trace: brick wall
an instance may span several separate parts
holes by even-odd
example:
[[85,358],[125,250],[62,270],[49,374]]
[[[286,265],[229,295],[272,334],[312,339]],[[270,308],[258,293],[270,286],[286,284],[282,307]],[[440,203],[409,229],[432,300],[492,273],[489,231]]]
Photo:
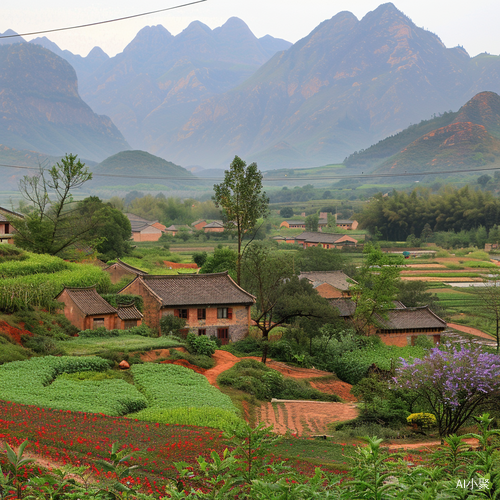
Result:
[[143,320],[146,325],[158,331],[159,331],[160,308],[160,304],[157,298],[149,292],[149,291],[139,280],[135,280],[119,293],[124,294],[130,294],[141,295],[143,298]]
[[129,277],[131,280],[136,276],[133,274],[129,272],[131,271],[126,270],[121,266],[118,264],[114,264],[105,270],[108,272],[112,283],[115,284],[118,282],[125,276]]

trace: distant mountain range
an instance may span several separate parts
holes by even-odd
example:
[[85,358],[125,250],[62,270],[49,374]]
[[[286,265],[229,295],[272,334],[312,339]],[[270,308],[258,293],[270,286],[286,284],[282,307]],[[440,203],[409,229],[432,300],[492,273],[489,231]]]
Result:
[[[306,37],[291,46],[288,42],[270,37],[256,38],[243,21],[233,17],[214,31],[199,22],[192,23],[179,35],[173,36],[162,26],[144,27],[122,53],[110,58],[97,47],[85,58],[61,50],[45,38],[35,40],[74,65],[79,78],[80,96],[98,113],[109,116],[131,146],[188,167],[196,165],[206,169],[227,167],[236,154],[248,161],[256,161],[261,169],[300,167],[338,163],[344,158],[431,116],[457,109],[475,95],[485,91],[500,93],[500,56],[480,55],[472,58],[460,47],[447,49],[437,36],[418,27],[392,4],[387,2],[359,20],[350,12],[342,12],[323,22]],[[406,130],[405,137],[392,142],[392,156],[422,136],[440,127],[451,125],[451,114],[446,113],[434,124],[429,123]],[[469,135],[472,142],[480,140],[480,130],[456,125],[446,136]],[[10,139],[22,137],[22,122],[27,127],[31,124],[26,113],[19,116],[19,125],[6,140],[0,134],[0,142],[13,147]],[[96,146],[92,158],[104,158]],[[25,92],[17,102],[31,102]],[[38,140],[40,152],[49,152],[43,143]],[[41,63],[32,68],[44,76]],[[17,148],[33,149],[20,141]],[[496,148],[493,141],[488,147],[493,155]],[[32,80],[41,81],[41,77],[34,73]],[[379,166],[390,157],[381,156]],[[490,126],[486,132],[495,138]],[[75,115],[68,111],[69,121]]]
[[55,156],[63,155],[70,152],[91,160],[98,160],[130,147],[109,117],[96,115],[89,106],[79,96],[75,71],[70,64],[50,51],[37,45],[22,43],[0,45],[0,143],[15,149],[36,151]]
[[423,172],[442,172],[448,170],[467,170],[471,168],[500,163],[500,96],[493,92],[481,92],[472,98],[456,112],[450,112],[435,118],[410,127],[395,135],[387,138],[359,153],[354,154],[346,159],[345,164],[350,167],[364,167],[368,170],[376,169],[371,173],[392,174]]

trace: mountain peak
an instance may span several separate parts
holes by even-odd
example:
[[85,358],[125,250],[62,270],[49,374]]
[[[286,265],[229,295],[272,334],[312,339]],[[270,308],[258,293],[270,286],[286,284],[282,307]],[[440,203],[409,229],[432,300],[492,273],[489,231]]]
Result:
[[0,36],[7,36],[10,38],[0,38],[0,45],[6,44],[4,45],[6,45],[18,43],[22,43],[26,42],[22,37],[18,36],[11,36],[13,35],[17,35],[19,34],[11,29],[7,29],[4,33],[0,33]]
[[456,123],[461,122],[471,122],[475,124],[484,126],[488,129],[500,128],[500,96],[494,92],[486,91],[477,94],[464,105],[459,111],[458,115],[455,120]]
[[146,51],[145,47],[154,47],[156,48],[165,46],[171,41],[173,37],[167,29],[161,25],[154,26],[147,26],[141,29],[134,38],[125,48],[123,52],[141,49]]

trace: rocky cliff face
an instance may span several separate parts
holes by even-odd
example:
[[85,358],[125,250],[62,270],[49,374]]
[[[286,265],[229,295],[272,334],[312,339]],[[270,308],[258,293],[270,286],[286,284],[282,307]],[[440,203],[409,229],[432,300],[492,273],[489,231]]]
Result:
[[98,160],[124,149],[128,149],[128,145],[121,134],[108,117],[96,115],[79,97],[75,71],[66,61],[40,46],[23,43],[0,46],[0,130],[0,143],[19,149],[34,150],[53,155],[63,155],[70,152],[91,160]]

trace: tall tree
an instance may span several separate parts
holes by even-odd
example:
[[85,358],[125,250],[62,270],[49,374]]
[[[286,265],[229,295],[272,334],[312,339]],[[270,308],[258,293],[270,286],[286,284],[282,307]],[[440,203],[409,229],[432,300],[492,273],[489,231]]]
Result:
[[475,293],[480,300],[479,301],[478,308],[484,313],[493,318],[495,325],[496,344],[496,350],[498,355],[500,347],[500,277],[497,273],[493,278],[483,278],[483,287],[474,288]]
[[393,259],[379,249],[368,244],[364,248],[365,260],[356,277],[356,281],[350,288],[352,299],[356,304],[354,319],[354,326],[359,333],[369,334],[370,326],[377,326],[381,319],[387,319],[387,311],[395,307],[393,303],[397,296],[400,273],[404,261],[403,256]]
[[316,213],[317,214],[312,214],[306,217],[305,222],[305,227],[306,231],[318,232],[319,219],[319,215]]
[[262,359],[263,364],[267,359],[269,333],[278,326],[288,323],[295,318],[319,318],[325,323],[331,323],[335,321],[336,313],[326,300],[318,295],[311,284],[305,279],[299,280],[293,269],[292,256],[287,253],[273,251],[262,243],[253,243],[245,252],[242,266],[243,284],[245,289],[256,296],[256,304],[252,312],[252,318],[261,332],[264,343]]
[[225,171],[225,177],[223,183],[214,185],[214,195],[213,199],[217,207],[222,209],[225,220],[225,229],[236,229],[238,245],[237,272],[237,284],[241,283],[241,272],[242,240],[245,233],[253,230],[258,219],[267,215],[269,199],[262,190],[262,175],[255,162],[247,166],[245,162],[236,155],[231,164],[230,169]]
[[92,220],[92,213],[87,213],[86,217],[82,217],[73,198],[73,190],[79,188],[92,177],[85,164],[78,160],[76,155],[69,154],[47,171],[41,167],[39,173],[33,177],[26,176],[19,182],[19,189],[24,198],[31,202],[31,210],[23,220],[15,220],[13,225],[16,229],[15,240],[16,245],[37,253],[59,254],[70,246],[86,239],[97,223]]

